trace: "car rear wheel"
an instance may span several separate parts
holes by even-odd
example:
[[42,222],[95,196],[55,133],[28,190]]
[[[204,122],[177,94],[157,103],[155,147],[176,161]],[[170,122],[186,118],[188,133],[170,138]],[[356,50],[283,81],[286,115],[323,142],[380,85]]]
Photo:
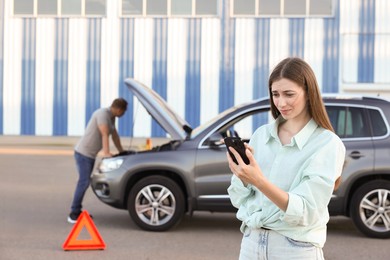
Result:
[[370,237],[379,238],[390,238],[390,182],[385,180],[376,180],[367,183],[358,188],[353,195],[351,202],[351,208],[350,213],[356,227],[364,234]]
[[185,205],[183,192],[176,182],[164,176],[149,176],[138,181],[133,187],[129,193],[128,198],[128,210],[131,217],[136,224],[142,229],[152,231],[166,231],[179,223],[184,215],[185,209]]

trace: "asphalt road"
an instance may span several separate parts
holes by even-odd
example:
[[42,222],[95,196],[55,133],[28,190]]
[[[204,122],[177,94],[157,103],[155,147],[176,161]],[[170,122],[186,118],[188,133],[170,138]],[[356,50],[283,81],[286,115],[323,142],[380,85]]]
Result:
[[[85,198],[84,206],[94,217],[94,222],[106,245],[106,250],[80,251],[63,251],[62,246],[73,226],[66,221],[77,177],[70,144],[58,144],[53,145],[30,143],[25,139],[18,142],[0,136],[0,260],[40,259],[53,259],[57,260],[68,259],[177,259],[195,260],[200,259],[238,259],[241,236],[239,229],[240,224],[232,213],[219,213],[197,212],[191,217],[187,215],[180,225],[171,231],[158,233],[142,231],[131,221],[127,212],[109,207],[98,200],[90,189]],[[327,242],[324,250],[325,258],[330,260],[367,259],[390,259],[389,240],[383,240],[367,238],[356,230],[350,219],[343,217],[332,217],[329,225]]]

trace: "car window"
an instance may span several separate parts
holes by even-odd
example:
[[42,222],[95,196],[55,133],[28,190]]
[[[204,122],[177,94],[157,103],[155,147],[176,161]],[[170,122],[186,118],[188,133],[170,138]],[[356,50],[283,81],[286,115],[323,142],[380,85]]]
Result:
[[236,117],[220,128],[216,131],[223,137],[230,136],[237,136],[245,141],[249,141],[250,138],[255,130],[260,126],[265,124],[269,122],[269,120],[273,120],[270,114],[269,110],[255,110],[257,111],[252,111],[241,115]]
[[369,128],[364,126],[367,126],[363,108],[353,107],[344,107],[328,106],[327,110],[331,123],[337,135],[341,138],[351,138],[370,137]]
[[246,114],[245,116],[241,117],[239,121],[234,123],[234,129],[242,139],[247,140],[249,140],[252,135],[257,128],[263,125],[268,123],[270,117],[268,111],[257,111],[256,113]]
[[373,133],[373,136],[382,136],[387,134],[387,130],[386,123],[385,123],[381,114],[378,110],[370,109],[369,110],[369,114],[370,116]]

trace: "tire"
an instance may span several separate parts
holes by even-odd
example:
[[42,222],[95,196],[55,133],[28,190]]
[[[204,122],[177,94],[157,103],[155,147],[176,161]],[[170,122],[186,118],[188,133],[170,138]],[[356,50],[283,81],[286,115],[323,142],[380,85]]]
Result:
[[133,186],[128,195],[128,211],[135,224],[142,229],[150,231],[166,231],[179,224],[184,215],[185,209],[185,202],[183,192],[176,182],[164,176],[158,176],[149,176],[142,179]]
[[367,183],[358,188],[353,195],[351,201],[350,214],[356,227],[364,234],[369,237],[378,238],[390,238],[390,182],[385,180],[375,180]]

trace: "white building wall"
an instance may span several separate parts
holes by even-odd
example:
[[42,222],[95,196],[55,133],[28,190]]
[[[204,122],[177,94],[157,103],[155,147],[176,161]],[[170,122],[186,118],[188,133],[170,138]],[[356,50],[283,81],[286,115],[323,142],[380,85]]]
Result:
[[186,71],[187,33],[188,28],[187,23],[184,19],[177,18],[175,19],[170,19],[168,22],[168,42],[167,65],[167,101],[171,106],[181,117],[185,118],[185,91],[186,77],[185,79]]
[[120,47],[120,21],[118,17],[119,3],[118,1],[107,1],[107,18],[102,20],[102,34],[101,57],[101,106],[110,106],[112,101],[119,96],[118,90],[119,78],[119,69]]
[[323,72],[323,65],[322,58],[324,54],[323,51],[323,43],[324,35],[323,28],[324,24],[322,19],[307,19],[305,23],[305,40],[304,59],[309,63],[313,70],[316,76],[320,89],[322,89],[322,85],[323,79],[322,80]]
[[3,133],[7,135],[19,135],[21,132],[21,80],[22,70],[21,64],[22,56],[22,20],[13,18],[11,16],[13,6],[11,1],[5,1],[4,10],[4,55],[3,102]]
[[340,81],[342,85],[350,84],[357,82],[358,78],[357,74],[358,72],[357,66],[358,62],[358,44],[359,22],[359,16],[355,14],[359,14],[360,5],[361,1],[340,1],[340,45],[340,54],[344,58],[340,59]]
[[386,90],[390,88],[390,75],[389,71],[390,65],[390,2],[387,0],[376,0],[375,32],[376,36],[375,43],[375,52],[376,56],[375,63],[375,82],[379,85],[381,89],[386,89]]
[[201,43],[201,87],[200,102],[201,106],[200,113],[200,121],[202,124],[218,114],[219,94],[219,72],[220,68],[219,64],[220,58],[220,45],[219,41],[220,37],[220,20],[212,18],[202,20]]
[[[121,59],[125,54],[133,64],[132,71],[126,71],[124,77],[130,75],[151,87],[156,74],[153,62],[157,62],[154,52],[155,47],[159,44],[156,40],[156,34],[166,38],[167,47],[161,62],[166,65],[166,99],[171,106],[182,118],[193,108],[196,121],[203,123],[218,114],[223,97],[224,83],[221,79],[221,71],[234,74],[234,90],[233,105],[252,100],[256,94],[256,80],[261,80],[262,86],[267,83],[263,75],[257,79],[255,73],[260,64],[267,64],[268,68],[261,68],[263,73],[272,70],[280,60],[290,55],[292,40],[291,26],[293,18],[269,18],[269,39],[257,38],[256,34],[259,18],[230,18],[232,23],[232,45],[234,56],[233,71],[224,71],[222,47],[224,36],[221,31],[226,24],[222,22],[223,17],[213,18],[158,18],[163,27],[156,26],[156,18],[124,18],[119,16],[120,0],[107,1],[107,16],[94,25],[101,40],[98,53],[88,58],[89,18],[68,18],[67,41],[60,43],[65,45],[67,52],[67,117],[66,134],[72,136],[82,135],[87,121],[86,114],[91,105],[87,93],[87,81],[91,75],[87,71],[87,59],[99,59],[98,86],[100,106],[108,106],[121,92]],[[329,77],[326,73],[326,47],[324,42],[329,36],[325,30],[327,21],[339,22],[339,64],[339,73],[334,83],[339,92],[390,95],[390,75],[388,71],[390,63],[390,3],[386,0],[375,0],[375,51],[373,83],[359,83],[358,66],[362,51],[359,47],[359,34],[363,27],[359,22],[362,1],[353,1],[341,0],[339,14],[330,19],[316,18],[304,19],[302,53],[315,72],[321,89],[328,87],[323,84]],[[23,78],[22,69],[23,43],[30,34],[29,27],[23,28],[24,19],[12,16],[12,0],[3,0],[5,8],[4,12],[3,55],[3,120],[2,134],[18,135],[22,133],[22,112],[23,102],[22,83]],[[35,30],[35,80],[34,84],[35,128],[35,135],[52,135],[56,125],[53,105],[56,96],[54,80],[57,72],[53,69],[56,56],[56,18],[37,18],[31,30]],[[135,98],[132,108],[128,111],[133,115],[135,121],[133,135],[139,137],[149,136],[152,132],[152,119]],[[199,94],[188,96],[188,78],[200,81]],[[200,75],[192,75],[187,69],[193,58],[200,61]],[[261,55],[261,63],[256,55],[260,43],[269,47],[269,51]],[[199,50],[192,53],[188,46],[200,36]],[[134,53],[121,53],[124,37],[134,49],[122,49]],[[121,25],[124,19],[130,20],[129,25],[134,27],[134,33],[130,29],[123,31]],[[199,19],[194,23],[196,32],[190,32],[191,19]],[[188,107],[189,101],[193,101],[199,108]],[[252,128],[249,123],[242,128]],[[120,118],[118,125],[126,119]]]
[[53,104],[54,64],[55,40],[53,36],[55,33],[55,21],[52,19],[37,19],[37,28],[36,35],[37,39],[36,48],[36,80],[35,84],[36,94],[35,98],[36,106],[36,135],[52,135],[53,131]]
[[[136,19],[135,24],[135,33],[134,37],[135,41],[134,48],[134,78],[142,82],[147,86],[152,86],[153,54],[153,19]],[[135,99],[134,106],[134,136],[139,136],[143,137],[148,135],[148,133],[151,133],[151,118],[141,104]]]

